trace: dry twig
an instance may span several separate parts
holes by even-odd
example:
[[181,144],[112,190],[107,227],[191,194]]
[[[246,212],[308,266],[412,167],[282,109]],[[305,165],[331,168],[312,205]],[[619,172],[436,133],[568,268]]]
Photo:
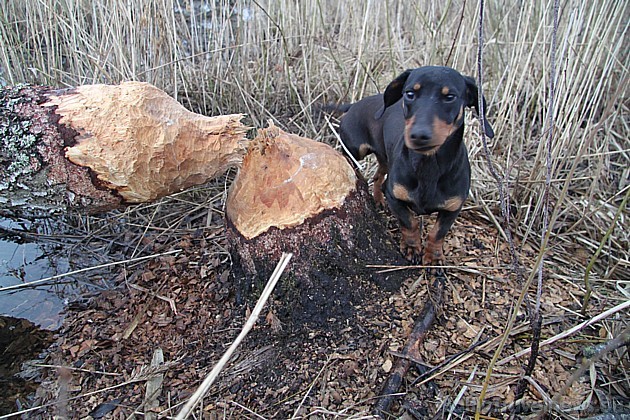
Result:
[[[575,326],[550,338],[540,342],[539,349],[571,335],[614,314],[620,312],[630,309],[630,301],[625,301],[603,312],[598,315]],[[498,366],[503,365],[513,360],[531,352],[531,348],[528,348],[507,357],[495,363]]]
[[167,255],[178,254],[182,249],[176,249],[162,253],[150,255],[119,261],[88,267],[70,272],[33,281],[0,288],[0,292],[2,292],[20,289],[41,285],[66,277],[90,271],[122,264],[134,263]]
[[[488,167],[496,183],[498,188],[500,208],[503,219],[503,229],[510,249],[512,260],[512,268],[515,272],[519,281],[519,284],[523,284],[522,277],[522,272],[518,256],[512,237],[511,229],[509,227],[510,215],[508,203],[509,195],[505,190],[505,179],[499,175],[491,158],[486,138],[485,127],[485,113],[483,95],[483,49],[484,41],[483,34],[484,12],[484,0],[480,0],[479,5],[478,40],[477,62],[478,68],[478,104],[480,124],[480,135],[482,142],[485,156]],[[493,368],[493,364],[504,345],[515,320],[515,316],[511,316],[509,320],[505,332],[492,360],[489,364],[477,404],[475,415],[475,420],[479,420],[482,405]],[[514,311],[515,314],[522,301],[520,298]],[[525,293],[521,293],[521,297],[527,301]]]
[[421,359],[419,346],[424,337],[431,327],[435,319],[438,308],[441,306],[443,299],[443,290],[446,279],[442,270],[435,270],[435,278],[431,291],[431,295],[426,301],[403,350],[401,357],[398,358],[394,367],[381,392],[381,397],[378,401],[374,410],[377,415],[382,415],[388,412],[394,397],[398,395],[398,390],[406,373],[411,365],[412,361],[417,362]]
[[629,344],[630,336],[630,327],[628,327],[620,334],[612,340],[611,340],[593,356],[589,358],[584,358],[580,366],[565,383],[560,391],[558,391],[552,398],[553,402],[557,404],[562,396],[566,393],[573,383],[579,379],[592,365],[594,363],[601,359],[610,352],[622,346],[626,346]]
[[548,128],[545,147],[546,151],[546,160],[545,164],[546,170],[545,184],[543,194],[543,218],[540,249],[541,257],[538,267],[538,280],[537,285],[536,300],[533,313],[530,314],[532,331],[532,340],[530,357],[523,376],[516,387],[515,396],[515,400],[520,400],[526,391],[528,382],[525,378],[531,376],[534,370],[539,349],[542,323],[541,302],[543,283],[543,279],[544,261],[546,253],[547,239],[549,236],[549,213],[552,160],[551,152],[554,133],[555,78],[556,76],[556,43],[558,23],[559,1],[555,0],[553,12],[553,26],[551,42],[551,70],[549,78],[549,104],[547,114],[548,120],[547,122]]

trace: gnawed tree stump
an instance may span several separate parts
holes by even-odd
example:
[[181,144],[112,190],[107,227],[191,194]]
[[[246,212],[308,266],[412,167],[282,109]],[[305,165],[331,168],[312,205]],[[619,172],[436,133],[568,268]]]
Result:
[[127,82],[120,85],[89,85],[61,91],[39,86],[20,86],[0,89],[0,202],[5,211],[23,214],[74,207],[89,212],[107,211],[125,204],[148,202],[205,182],[241,161],[245,151],[245,127],[241,122],[242,114],[208,117],[190,112],[163,91],[147,83]]
[[354,308],[367,298],[375,283],[389,290],[398,288],[404,276],[401,272],[379,273],[368,264],[405,264],[397,246],[388,234],[384,220],[378,213],[364,181],[353,169],[342,155],[327,145],[284,132],[274,126],[260,131],[250,145],[239,172],[229,192],[226,208],[227,234],[233,260],[233,274],[242,297],[258,296],[283,252],[293,252],[294,256],[276,289],[274,309],[282,322],[320,324],[332,319],[348,319]]

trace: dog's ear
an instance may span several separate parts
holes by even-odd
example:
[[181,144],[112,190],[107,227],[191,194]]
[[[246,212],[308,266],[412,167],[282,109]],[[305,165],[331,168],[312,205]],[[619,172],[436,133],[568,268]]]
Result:
[[[467,86],[468,93],[468,97],[467,106],[473,106],[479,115],[479,97],[478,88],[476,82],[472,77],[464,76],[465,81]],[[494,138],[494,132],[491,126],[486,117],[485,112],[487,108],[485,97],[482,98],[484,113],[484,123],[485,134],[490,138]]]
[[383,107],[376,112],[374,116],[376,119],[380,119],[383,115],[386,108],[392,105],[399,100],[402,96],[402,90],[406,81],[412,70],[408,69],[394,79],[387,87],[383,95],[384,103]]

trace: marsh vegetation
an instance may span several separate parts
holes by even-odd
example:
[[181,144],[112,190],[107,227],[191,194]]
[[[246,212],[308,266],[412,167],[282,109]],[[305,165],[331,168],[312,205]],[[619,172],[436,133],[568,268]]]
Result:
[[[80,0],[7,0],[0,7],[0,84],[34,83],[62,87],[136,80],[149,82],[169,93],[192,111],[208,115],[245,113],[252,128],[265,127],[269,120],[286,131],[338,146],[335,118],[320,112],[320,103],[350,102],[380,91],[402,70],[425,65],[447,65],[478,78],[479,3],[464,0],[405,2],[394,0],[210,0],[206,1],[164,0],[94,1]],[[452,250],[450,262],[485,286],[484,276],[504,283],[502,302],[507,306],[494,316],[508,316],[510,304],[520,293],[504,231],[510,229],[525,279],[537,271],[542,260],[544,284],[543,294],[555,294],[543,308],[564,319],[563,329],[630,298],[630,234],[626,204],[630,192],[629,55],[628,42],[629,2],[614,0],[560,2],[555,60],[552,64],[553,2],[487,0],[484,9],[482,82],[495,134],[485,154],[476,119],[470,114],[466,140],[473,170],[471,193],[459,231],[477,232],[482,248],[497,258],[474,262],[472,270]],[[158,250],[144,239],[152,234],[159,244],[175,241],[200,229],[213,234],[205,243],[210,260],[219,266],[227,260],[221,237],[222,204],[231,173],[227,178],[150,205],[134,207],[105,218],[76,216],[87,238],[110,236],[128,258]],[[311,406],[301,399],[300,390],[291,388],[299,396],[285,412],[272,404],[250,409],[272,418],[273,413],[346,417],[363,413],[360,403],[346,409],[335,397],[326,397],[334,414],[312,409],[323,406],[324,397]],[[629,378],[616,375],[629,356],[611,355],[598,378],[610,401],[628,401]],[[603,321],[581,339],[598,342],[614,338],[628,327],[628,309],[619,318]],[[476,396],[482,379],[471,364],[457,374],[462,383],[449,379],[439,386],[452,386],[454,398],[467,377]],[[509,220],[501,214],[498,181],[493,177],[486,157],[490,157],[502,186],[508,194]],[[543,250],[546,194],[549,198],[549,241]],[[361,394],[367,399],[378,390],[372,375],[361,383],[372,391]],[[368,159],[360,169],[370,178],[376,164]],[[495,401],[509,401],[508,391],[495,392]],[[581,307],[583,297],[592,288],[592,298],[586,309]],[[495,269],[490,277],[480,265],[482,261]],[[228,412],[246,413],[240,407],[228,404]],[[551,74],[555,74],[553,95],[549,88]],[[495,334],[503,334],[498,321]],[[501,374],[518,376],[517,370]],[[550,99],[556,103],[550,114]],[[587,400],[572,399],[575,405]]]

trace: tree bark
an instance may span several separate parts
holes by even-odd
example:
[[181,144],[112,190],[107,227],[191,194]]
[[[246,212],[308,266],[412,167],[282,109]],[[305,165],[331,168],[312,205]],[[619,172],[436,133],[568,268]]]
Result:
[[0,200],[5,214],[31,214],[76,208],[90,213],[110,210],[125,204],[148,202],[205,182],[241,161],[245,151],[245,127],[241,122],[242,114],[208,117],[190,112],[164,92],[147,83],[127,82],[120,85],[90,85],[64,90],[56,90],[40,86],[19,86],[0,89]]
[[379,273],[368,265],[389,264],[405,264],[394,241],[390,237],[384,220],[378,212],[365,183],[342,155],[327,145],[284,132],[273,126],[260,132],[250,145],[239,172],[229,192],[226,207],[227,235],[233,259],[232,275],[239,284],[239,298],[246,299],[252,294],[257,296],[269,277],[283,252],[292,252],[294,256],[276,289],[274,310],[282,323],[288,323],[298,326],[303,323],[319,325],[334,320],[348,319],[352,312],[371,298],[373,293],[397,289],[406,275],[399,272]]

